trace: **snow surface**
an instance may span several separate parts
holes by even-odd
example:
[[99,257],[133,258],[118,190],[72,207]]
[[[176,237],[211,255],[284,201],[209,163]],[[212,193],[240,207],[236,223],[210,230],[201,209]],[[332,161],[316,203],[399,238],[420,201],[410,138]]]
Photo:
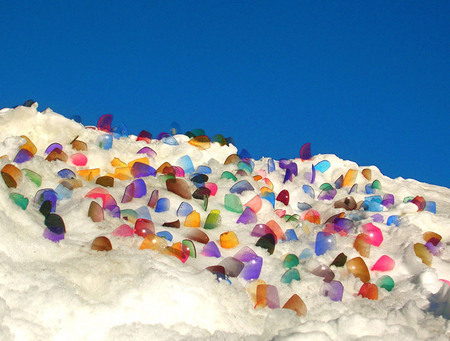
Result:
[[[265,172],[273,184],[275,195],[285,188],[291,193],[289,206],[277,201],[274,209],[283,209],[288,214],[302,214],[297,202],[307,202],[320,213],[322,224],[329,217],[344,210],[333,208],[334,201],[348,196],[348,189],[340,189],[332,201],[312,199],[301,188],[308,182],[303,175],[321,160],[328,160],[332,166],[323,173],[318,172],[313,187],[318,195],[320,184],[332,183],[349,169],[371,168],[372,180],[379,179],[383,189],[375,194],[393,193],[395,197],[395,206],[382,212],[347,211],[346,216],[354,213],[356,229],[346,237],[336,235],[337,247],[320,256],[314,255],[297,265],[302,280],[287,284],[281,283],[284,256],[290,252],[298,256],[306,247],[314,250],[315,235],[325,227],[308,221],[287,222],[276,214],[267,199],[257,214],[259,224],[273,219],[284,229],[294,229],[299,239],[277,243],[273,255],[255,245],[258,238],[249,235],[255,224],[236,224],[240,215],[224,209],[224,197],[234,182],[220,177],[225,169],[236,174],[237,164],[224,165],[225,158],[238,151],[233,145],[223,146],[213,142],[209,149],[201,150],[190,144],[187,135],[174,135],[180,146],[174,146],[155,140],[148,144],[131,136],[113,140],[113,149],[105,150],[98,147],[98,139],[104,132],[87,128],[48,109],[39,113],[35,104],[31,107],[6,108],[0,111],[0,157],[0,168],[11,163],[27,136],[38,147],[34,158],[16,166],[33,170],[42,176],[42,184],[39,188],[26,177],[14,188],[8,188],[0,178],[0,340],[258,340],[446,340],[449,336],[450,297],[449,286],[440,279],[449,280],[450,189],[400,178],[392,179],[382,175],[375,166],[362,167],[333,155],[314,155],[311,161],[292,160],[298,165],[299,175],[283,184],[285,171],[277,166],[275,172],[269,173],[267,167],[268,158],[257,160],[251,176],[238,176],[238,180],[247,179],[256,190],[243,192],[240,197],[243,204],[252,199],[266,183],[252,177]],[[180,156],[189,155],[195,166],[210,165],[209,181],[218,184],[218,193],[210,198],[206,212],[200,199],[188,200],[201,215],[202,225],[211,209],[220,209],[222,221],[218,228],[205,231],[217,244],[223,257],[232,256],[246,244],[264,259],[260,279],[278,288],[281,307],[294,294],[298,294],[308,307],[306,317],[287,309],[255,308],[246,290],[246,281],[239,277],[219,282],[205,267],[219,263],[220,259],[199,255],[183,264],[179,259],[153,250],[140,250],[142,236],[118,237],[111,234],[119,225],[130,222],[105,214],[105,221],[94,223],[87,214],[91,200],[84,195],[97,186],[94,181],[83,181],[83,187],[73,189],[72,198],[58,201],[56,211],[64,220],[67,232],[64,239],[56,243],[43,237],[44,217],[32,203],[35,193],[41,188],[55,188],[62,179],[56,173],[66,167],[75,170],[100,167],[102,175],[115,172],[110,160],[116,157],[127,163],[143,155],[135,153],[144,146],[150,146],[158,155],[149,162],[156,169],[165,161],[175,165]],[[310,272],[320,264],[329,265],[341,251],[351,258],[360,256],[352,246],[361,226],[372,221],[373,213],[380,213],[385,219],[394,213],[401,216],[400,226],[388,226],[384,223],[374,223],[382,230],[384,241],[379,247],[372,246],[370,256],[364,259],[369,269],[382,254],[389,255],[397,263],[391,272],[370,271],[372,284],[385,273],[394,279],[396,287],[390,292],[380,288],[378,300],[370,300],[357,295],[362,283],[344,268],[331,267],[344,289],[343,300],[336,302],[318,294],[324,280]],[[116,180],[113,188],[107,188],[122,209],[146,206],[152,190],[158,189],[160,197],[170,198],[170,210],[159,213],[149,209],[156,231],[167,230],[173,234],[174,242],[183,240],[186,227],[178,229],[162,227],[163,222],[177,220],[176,210],[183,199],[167,190],[164,184],[153,176],[145,178],[148,194],[124,204],[119,203],[130,180]],[[69,143],[76,137],[88,144],[88,166],[76,167],[70,161],[45,161],[45,148],[58,141],[69,156],[75,152]],[[446,248],[441,255],[433,257],[432,267],[427,266],[414,254],[413,243],[425,243],[421,235],[428,230],[439,233]],[[437,213],[418,211],[414,203],[403,203],[403,197],[418,195],[436,203]],[[227,231],[235,231],[240,244],[231,250],[220,248],[219,235]],[[109,237],[113,251],[91,251],[92,241],[99,236]],[[8,198],[11,192],[22,194],[31,200],[25,211]],[[358,172],[359,191],[352,194],[357,202],[368,196],[363,190],[368,181]],[[199,254],[204,245],[195,242]],[[186,178],[193,192],[196,187]]]

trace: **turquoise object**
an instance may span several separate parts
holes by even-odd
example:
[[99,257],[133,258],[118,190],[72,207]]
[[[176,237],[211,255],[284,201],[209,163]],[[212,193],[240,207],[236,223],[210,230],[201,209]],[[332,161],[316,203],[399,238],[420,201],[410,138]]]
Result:
[[377,280],[376,284],[379,288],[383,288],[388,291],[390,292],[394,288],[395,284],[393,280],[390,276],[386,275],[381,277]]
[[284,273],[281,278],[281,282],[286,284],[290,284],[293,280],[300,281],[300,275],[298,270],[294,268],[291,268]]

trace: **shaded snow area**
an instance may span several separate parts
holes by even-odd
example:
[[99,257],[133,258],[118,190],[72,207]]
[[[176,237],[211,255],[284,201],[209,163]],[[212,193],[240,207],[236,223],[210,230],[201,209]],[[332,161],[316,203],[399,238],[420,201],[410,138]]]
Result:
[[100,120],[98,127],[85,127],[48,109],[40,113],[35,104],[0,110],[0,232],[0,340],[9,340],[397,340],[449,340],[449,282],[450,189],[399,178],[390,180],[374,166],[361,166],[333,155],[308,155],[308,144],[302,148],[301,157],[291,160],[251,159],[222,137],[208,137],[198,130],[184,134],[126,135],[124,129],[111,128],[107,117]]

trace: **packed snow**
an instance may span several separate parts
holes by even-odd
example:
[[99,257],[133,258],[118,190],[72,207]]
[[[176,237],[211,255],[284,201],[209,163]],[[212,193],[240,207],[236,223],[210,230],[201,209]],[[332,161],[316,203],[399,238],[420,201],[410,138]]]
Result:
[[[361,166],[333,155],[317,155],[289,160],[274,160],[269,157],[256,160],[237,155],[238,149],[230,143],[209,142],[209,138],[177,133],[139,140],[104,126],[86,127],[49,109],[39,112],[35,104],[0,110],[0,208],[0,340],[291,340],[445,340],[449,338],[450,295],[449,282],[450,189],[402,178],[392,179],[385,176],[374,166]],[[212,268],[225,260],[235,259],[246,246],[255,252],[254,259],[262,260],[261,272],[248,279],[243,272],[252,265],[244,260],[244,271],[233,274],[234,268]],[[53,213],[64,221],[65,233],[48,232],[53,226],[45,224],[49,212],[40,198],[45,188],[58,195]],[[191,194],[201,187],[205,191],[186,199],[167,187],[174,171],[177,179],[183,179]],[[370,279],[365,279],[352,272],[348,264],[352,259],[362,259],[367,266]],[[137,233],[137,219],[147,219],[154,228],[150,239]],[[200,227],[190,226],[184,209],[190,205],[200,215]],[[120,208],[120,217],[101,201],[105,190]],[[333,300],[324,288],[331,282],[343,288],[342,294]],[[132,163],[137,160],[156,173],[148,176],[136,173]],[[111,250],[94,247],[96,238],[104,236],[111,242]],[[290,308],[283,305],[295,294],[305,304]],[[95,182],[102,176],[114,178],[114,187],[105,187]],[[209,237],[209,244],[191,237],[192,230],[201,231]],[[139,196],[133,183],[137,179],[143,179],[145,195]],[[269,225],[267,234],[256,236],[254,230],[257,224]],[[351,196],[358,206],[344,208],[336,206]],[[99,206],[102,218],[97,220],[89,214],[91,206]],[[86,143],[87,151],[74,148],[74,139]],[[331,265],[342,252],[348,263]],[[340,215],[351,227],[340,228],[336,215]],[[195,246],[196,254],[182,245],[186,240]],[[49,158],[52,149],[68,157]],[[62,169],[73,170],[74,178],[63,176]],[[332,279],[320,275],[317,270],[321,265]],[[388,265],[374,266],[383,255]],[[162,226],[179,220],[180,227]],[[375,296],[362,290],[363,286],[376,292]],[[145,248],[145,241],[160,245]],[[232,189],[240,181],[245,188]],[[132,233],[119,233],[118,226]],[[205,229],[206,221],[213,224]]]

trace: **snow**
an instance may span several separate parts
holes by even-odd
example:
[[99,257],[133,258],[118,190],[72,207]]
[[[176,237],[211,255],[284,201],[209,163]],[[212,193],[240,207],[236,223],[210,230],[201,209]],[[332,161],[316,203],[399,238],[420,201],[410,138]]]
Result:
[[[333,207],[333,202],[349,194],[341,188],[333,201],[313,199],[303,192],[304,173],[311,171],[311,163],[328,160],[332,167],[323,173],[318,172],[314,186],[317,197],[321,183],[332,183],[349,169],[358,169],[359,191],[352,194],[357,202],[368,196],[363,190],[367,181],[359,171],[370,167],[373,180],[378,179],[383,186],[380,194],[391,193],[395,195],[395,206],[381,212],[347,211],[360,216],[355,222],[356,230],[347,237],[336,235],[337,247],[320,256],[314,255],[297,266],[302,280],[287,284],[281,283],[284,256],[290,252],[298,256],[306,247],[314,250],[315,235],[325,227],[304,221],[297,225],[286,221],[275,214],[272,206],[266,199],[257,215],[259,224],[274,219],[284,230],[294,228],[299,240],[277,243],[273,255],[254,245],[258,239],[249,235],[255,224],[236,224],[239,214],[224,209],[224,198],[233,182],[219,177],[223,171],[237,172],[236,164],[223,165],[226,157],[237,152],[236,146],[213,143],[209,149],[202,150],[190,144],[187,135],[174,135],[180,146],[172,146],[153,139],[150,145],[131,136],[113,140],[113,149],[105,150],[98,147],[98,140],[105,132],[87,128],[48,109],[39,113],[36,104],[31,107],[4,108],[0,112],[0,158],[0,169],[9,163],[35,171],[42,176],[42,185],[38,187],[25,177],[16,188],[8,188],[0,178],[0,340],[7,340],[220,340],[299,340],[373,340],[447,340],[449,336],[450,297],[449,286],[443,280],[450,280],[450,252],[448,247],[450,231],[450,189],[400,178],[391,179],[381,174],[375,166],[361,166],[333,155],[316,155],[309,161],[295,160],[300,172],[291,182],[283,183],[284,171],[277,166],[275,172],[266,174],[273,184],[275,195],[285,188],[291,193],[288,207],[277,201],[274,209],[285,209],[287,214],[302,213],[297,207],[297,202],[307,202],[321,214],[322,224],[328,217],[343,211]],[[84,196],[98,184],[83,180],[83,186],[74,190],[71,198],[58,201],[56,212],[63,218],[67,232],[64,239],[56,243],[43,237],[44,218],[32,202],[38,188],[56,188],[61,179],[56,173],[65,167],[73,170],[101,168],[101,175],[115,172],[110,160],[116,157],[127,163],[142,156],[136,152],[147,145],[156,151],[157,157],[149,161],[156,170],[165,160],[173,165],[184,155],[189,155],[195,167],[208,164],[213,171],[208,178],[220,188],[216,195],[210,197],[207,210],[203,210],[203,202],[195,199],[189,201],[201,215],[202,225],[211,209],[220,209],[222,222],[217,229],[207,230],[210,240],[216,241],[223,257],[232,256],[246,244],[264,259],[260,279],[277,287],[281,306],[294,294],[298,294],[308,307],[306,317],[287,309],[255,308],[242,278],[230,278],[231,282],[219,281],[205,268],[219,263],[221,259],[201,256],[190,258],[184,264],[177,258],[151,250],[139,250],[143,238],[137,235],[130,237],[113,236],[112,231],[128,221],[106,215],[104,221],[95,223],[87,215],[91,199]],[[341,251],[350,259],[359,256],[352,243],[362,225],[372,221],[371,214],[382,214],[385,222],[390,215],[401,215],[400,227],[374,223],[382,231],[384,240],[380,247],[371,246],[370,257],[364,258],[369,269],[381,255],[388,255],[395,260],[395,268],[387,273],[371,271],[371,284],[386,273],[395,280],[395,288],[390,292],[380,288],[378,301],[356,296],[362,283],[344,268],[331,267],[344,289],[343,300],[334,302],[318,293],[323,280],[310,272],[321,264],[329,265]],[[169,211],[159,213],[149,210],[157,232],[164,230],[163,222],[177,220],[176,211],[183,199],[167,190],[157,177],[146,177],[147,195],[125,204],[120,203],[125,188],[132,180],[115,180],[115,186],[107,189],[122,209],[146,206],[152,190],[156,189],[171,202]],[[69,161],[45,161],[45,149],[53,142],[61,143],[68,156],[75,153],[70,144],[76,136],[88,144],[86,167],[76,167]],[[414,254],[414,243],[425,243],[421,235],[427,231],[439,233],[446,248],[440,256],[434,256],[431,268],[427,266]],[[252,178],[260,170],[267,170],[267,157],[256,161],[252,176],[242,177],[250,181],[255,190],[243,192],[240,197],[243,204],[252,199],[265,184]],[[30,160],[19,165],[11,162],[25,141],[24,134],[37,146],[37,154]],[[417,195],[436,202],[437,212],[417,211],[417,205],[402,202],[404,197]],[[232,230],[238,235],[240,245],[230,250],[219,247],[219,235]],[[108,252],[91,250],[92,241],[99,236],[108,236],[114,249]],[[27,209],[23,210],[8,197],[13,191],[30,199]],[[166,229],[180,242],[186,227]],[[196,243],[198,254],[204,245]],[[185,176],[192,189],[196,189]]]

